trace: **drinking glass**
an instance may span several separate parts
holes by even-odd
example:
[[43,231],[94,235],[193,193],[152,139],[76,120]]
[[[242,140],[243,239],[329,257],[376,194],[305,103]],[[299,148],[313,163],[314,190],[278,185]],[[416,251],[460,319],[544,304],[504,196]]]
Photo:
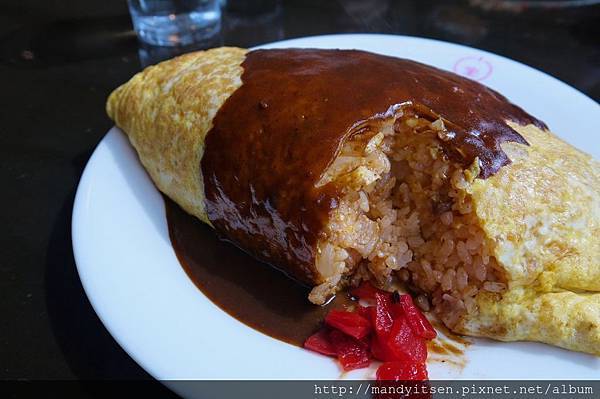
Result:
[[219,0],[128,0],[129,8],[135,30],[140,40],[152,45],[163,46],[184,46],[211,39],[218,34],[221,28],[221,12]]

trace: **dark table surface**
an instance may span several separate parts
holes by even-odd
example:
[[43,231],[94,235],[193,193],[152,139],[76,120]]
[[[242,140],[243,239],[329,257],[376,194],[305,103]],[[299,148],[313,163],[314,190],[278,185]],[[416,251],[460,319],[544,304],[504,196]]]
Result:
[[[145,379],[150,378],[114,341],[91,308],[77,275],[71,247],[71,210],[78,181],[89,156],[112,124],[103,111],[108,93],[145,65],[173,54],[160,49],[140,48],[132,31],[125,1],[22,0],[0,2],[0,76],[2,91],[0,113],[0,180],[2,187],[0,218],[0,379]],[[288,38],[331,33],[374,32],[427,37],[464,44],[510,57],[561,79],[598,101],[600,94],[600,10],[598,5],[563,8],[510,8],[502,1],[473,0],[469,1],[315,0],[282,1],[258,0],[250,7],[240,6],[239,1],[230,0],[221,35],[213,44],[249,46]]]

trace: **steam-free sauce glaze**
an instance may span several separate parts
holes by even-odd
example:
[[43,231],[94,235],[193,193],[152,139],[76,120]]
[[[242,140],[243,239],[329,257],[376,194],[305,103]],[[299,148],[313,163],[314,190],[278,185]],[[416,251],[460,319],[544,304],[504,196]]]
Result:
[[331,184],[316,189],[315,184],[335,157],[344,141],[355,133],[357,124],[370,118],[381,118],[392,106],[400,104],[428,117],[443,117],[452,131],[443,145],[448,156],[467,165],[479,158],[482,178],[486,178],[510,162],[500,146],[501,142],[512,141],[526,144],[525,139],[504,122],[510,120],[523,125],[532,124],[545,129],[544,123],[529,115],[496,92],[466,78],[412,61],[358,51],[340,50],[282,49],[250,51],[243,63],[242,86],[231,95],[215,116],[212,130],[207,134],[201,166],[203,175],[208,216],[218,233],[257,258],[277,267],[299,280],[314,285],[322,280],[314,265],[316,246],[329,212],[337,206],[340,190]]
[[219,239],[211,228],[185,212],[171,200],[164,196],[169,233],[172,244],[180,263],[194,284],[214,303],[227,313],[247,325],[270,336],[297,346],[302,346],[304,340],[319,328],[326,313],[333,307],[342,307],[351,305],[350,299],[345,295],[338,295],[328,306],[316,306],[307,301],[308,288],[289,278],[282,273],[254,259],[231,244]]

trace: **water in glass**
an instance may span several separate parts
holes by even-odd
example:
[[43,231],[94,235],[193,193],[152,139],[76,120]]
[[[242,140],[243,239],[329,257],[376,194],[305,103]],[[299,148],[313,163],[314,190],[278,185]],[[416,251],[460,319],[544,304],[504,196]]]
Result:
[[221,26],[221,12],[219,0],[128,0],[129,7],[134,27],[140,40],[153,45],[166,46],[183,46],[210,39],[219,33]]

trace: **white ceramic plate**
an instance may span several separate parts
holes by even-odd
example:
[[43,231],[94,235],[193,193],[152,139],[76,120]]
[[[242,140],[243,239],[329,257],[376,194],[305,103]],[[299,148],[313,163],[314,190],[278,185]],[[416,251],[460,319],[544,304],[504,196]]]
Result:
[[[126,138],[117,128],[113,128],[96,148],[82,176],[74,205],[72,233],[75,258],[82,283],[95,311],[115,339],[141,366],[157,379],[333,379],[341,377],[339,368],[333,360],[273,339],[244,325],[221,310],[206,298],[189,279],[178,263],[169,240],[162,199],[143,169]],[[412,59],[469,76],[497,90],[535,116],[547,122],[551,129],[567,141],[600,157],[600,136],[595,134],[600,116],[600,107],[593,100],[554,78],[517,62],[483,51],[463,46],[419,38],[383,35],[332,35],[297,39],[270,44],[261,47],[353,48]],[[499,379],[596,379],[600,374],[600,359],[535,343],[500,343],[487,340],[475,340],[466,353],[466,366],[458,367],[437,363],[430,364],[430,378]],[[344,375],[344,379],[368,377],[369,371],[360,370]]]

